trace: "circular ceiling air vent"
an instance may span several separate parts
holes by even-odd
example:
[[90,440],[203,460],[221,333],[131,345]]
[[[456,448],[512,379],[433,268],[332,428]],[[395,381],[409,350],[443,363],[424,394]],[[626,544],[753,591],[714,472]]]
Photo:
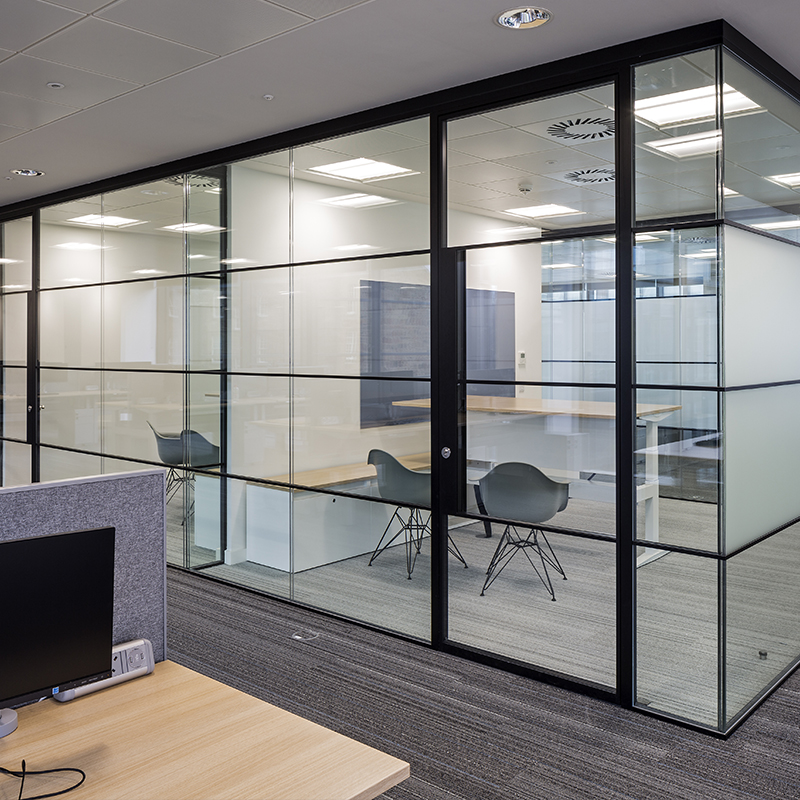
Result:
[[582,118],[569,119],[550,125],[547,129],[547,134],[554,138],[583,141],[609,138],[615,135],[615,123],[613,119],[596,117]]
[[[206,175],[189,173],[185,176],[188,180],[189,186],[193,188],[215,188],[220,186],[220,182],[218,178],[211,177]],[[184,181],[184,175],[174,175],[165,179],[166,182],[176,185],[182,186]]]
[[613,167],[595,168],[574,170],[565,174],[564,179],[572,183],[581,185],[613,182],[615,179],[615,171]]

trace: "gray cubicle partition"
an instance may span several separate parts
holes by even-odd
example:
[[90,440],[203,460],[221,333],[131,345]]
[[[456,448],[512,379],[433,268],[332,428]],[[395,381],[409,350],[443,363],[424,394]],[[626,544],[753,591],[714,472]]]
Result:
[[149,639],[152,643],[156,662],[166,658],[165,471],[159,469],[34,484],[0,490],[0,541],[91,528],[113,526],[116,530],[114,624],[114,644],[140,638]]

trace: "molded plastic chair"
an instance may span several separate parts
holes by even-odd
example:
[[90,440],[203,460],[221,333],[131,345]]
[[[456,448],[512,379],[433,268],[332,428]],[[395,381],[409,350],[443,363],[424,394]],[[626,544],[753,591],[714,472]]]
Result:
[[[496,466],[480,480],[476,488],[479,500],[488,515],[530,524],[527,535],[523,536],[514,524],[507,524],[489,565],[481,596],[518,552],[522,551],[554,601],[556,597],[548,571],[548,565],[566,579],[566,575],[543,530],[535,526],[547,521],[566,508],[569,497],[569,483],[553,480],[533,465],[517,462],[507,462]],[[541,565],[541,572],[529,554],[531,548],[538,555]]]
[[[408,579],[411,579],[417,555],[420,551],[425,534],[430,532],[430,513],[416,506],[430,506],[431,498],[430,475],[408,469],[390,454],[374,448],[368,455],[368,463],[376,466],[378,489],[381,498],[394,501],[398,504],[369,561],[369,565],[402,535],[404,539]],[[448,549],[466,568],[468,565],[448,533]],[[402,526],[393,536],[388,533],[396,517]],[[404,511],[408,512],[406,517]]]
[[166,493],[167,502],[169,502],[183,483],[190,483],[193,476],[189,475],[182,475],[176,468],[189,466],[194,467],[203,467],[216,466],[220,464],[219,447],[213,444],[200,434],[192,430],[185,430],[180,433],[172,433],[158,432],[149,421],[147,423],[155,435],[158,455],[162,462],[168,466]]

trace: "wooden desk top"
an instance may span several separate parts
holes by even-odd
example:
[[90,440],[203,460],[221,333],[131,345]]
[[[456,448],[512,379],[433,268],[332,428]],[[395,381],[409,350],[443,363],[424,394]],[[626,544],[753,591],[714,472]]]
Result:
[[[613,402],[589,401],[573,401],[516,397],[504,397],[467,395],[467,411],[473,411],[515,414],[544,415],[564,415],[594,418],[615,419],[617,405]],[[637,404],[636,409],[637,417],[646,417],[669,413],[681,409],[680,405]],[[430,408],[430,397],[415,400],[395,401],[392,405],[425,408]]]
[[[48,700],[18,710],[19,728],[0,742],[0,765],[18,770],[23,757],[29,770],[77,766],[87,773],[85,784],[67,795],[75,800],[346,800],[370,800],[406,778],[410,771],[407,763],[275,707],[171,662],[160,662],[154,673],[65,703]],[[29,777],[24,786],[27,796],[65,788],[71,777]],[[3,776],[0,780],[0,799],[16,799],[20,781]]]

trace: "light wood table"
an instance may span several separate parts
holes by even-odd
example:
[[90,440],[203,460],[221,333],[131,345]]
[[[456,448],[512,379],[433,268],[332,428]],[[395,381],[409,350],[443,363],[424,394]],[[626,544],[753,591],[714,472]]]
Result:
[[[75,800],[328,800],[374,798],[410,775],[409,764],[275,707],[169,661],[158,663],[154,673],[62,704],[50,699],[18,710],[19,728],[0,742],[0,765],[18,770],[23,757],[29,770],[76,766],[86,772],[86,783],[66,796]],[[32,776],[26,780],[25,791],[30,796],[64,788],[72,778]],[[4,776],[0,778],[0,800],[16,799],[20,781]]]

